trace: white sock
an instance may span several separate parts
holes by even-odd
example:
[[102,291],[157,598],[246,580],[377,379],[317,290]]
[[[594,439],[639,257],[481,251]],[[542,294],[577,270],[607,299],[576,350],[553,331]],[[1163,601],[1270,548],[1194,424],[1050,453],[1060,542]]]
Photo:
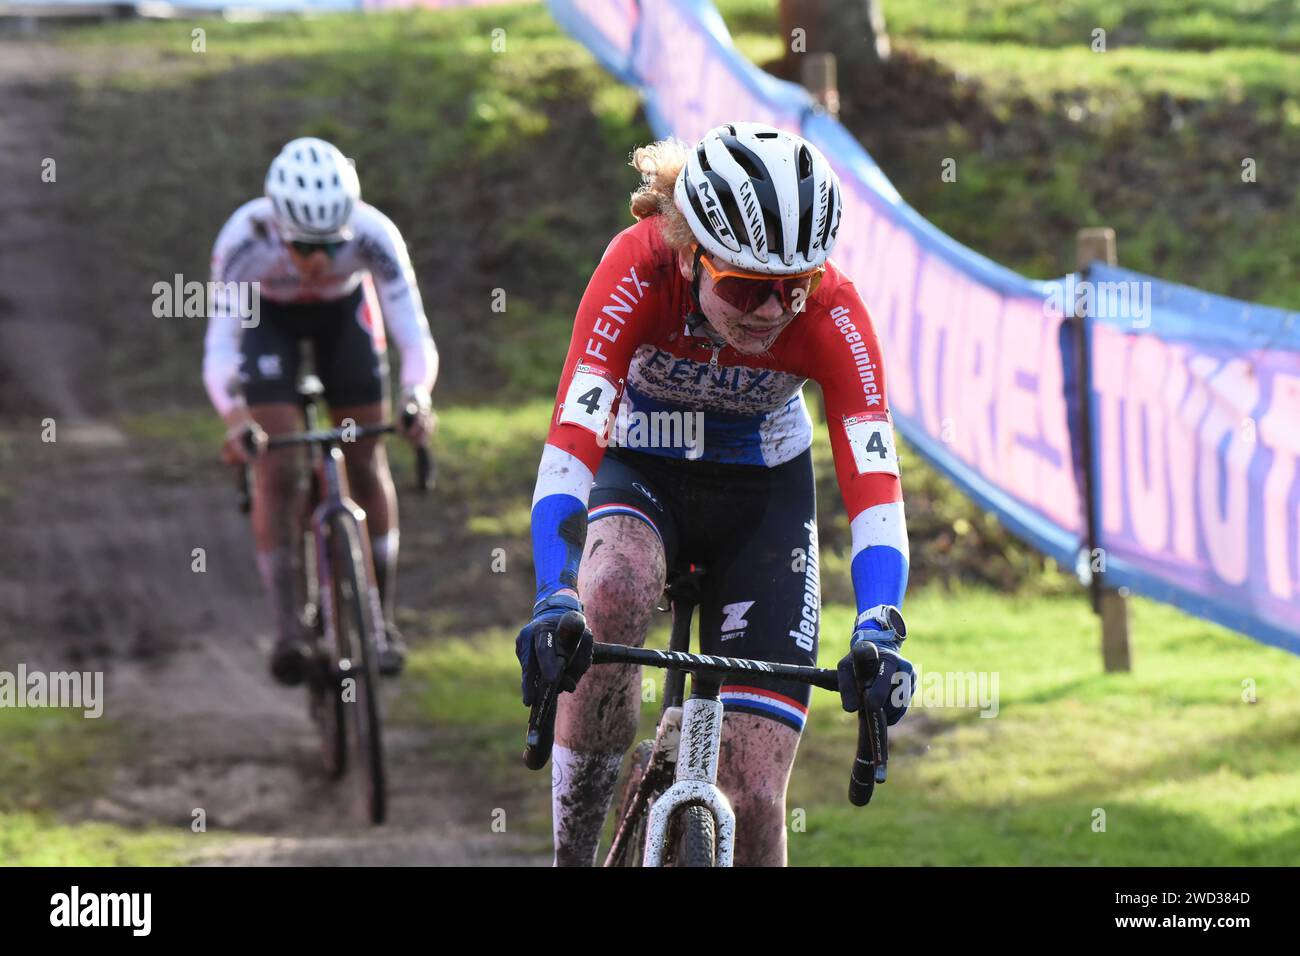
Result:
[[594,866],[600,836],[609,810],[624,754],[620,752],[577,752],[557,744],[552,749],[552,794],[555,865]]
[[303,582],[298,554],[295,549],[281,547],[265,552],[259,551],[256,555],[257,565],[272,615],[277,640],[301,638],[301,614],[305,600],[302,592]]
[[398,529],[394,528],[386,532],[371,537],[371,545],[377,585],[380,593],[381,603],[386,624],[392,625],[395,595],[397,557],[399,552],[400,536]]

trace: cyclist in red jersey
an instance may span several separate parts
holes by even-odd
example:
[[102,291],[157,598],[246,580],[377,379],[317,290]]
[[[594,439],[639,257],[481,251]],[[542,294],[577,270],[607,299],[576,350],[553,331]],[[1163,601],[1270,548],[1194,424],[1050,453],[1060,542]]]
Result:
[[[637,222],[611,241],[579,306],[534,496],[532,527],[538,593],[532,619],[517,639],[526,704],[542,678],[558,672],[550,637],[566,609],[584,610],[593,635],[605,642],[641,644],[670,569],[695,562],[707,568],[700,610],[703,652],[804,664],[815,663],[820,621],[818,545],[811,461],[812,426],[801,393],[807,378],[821,385],[838,482],[852,527],[852,573],[859,613],[849,640],[878,643],[888,676],[874,686],[891,724],[901,718],[910,700],[912,666],[898,653],[906,631],[900,610],[907,582],[908,544],[881,349],[867,310],[850,280],[828,258],[838,232],[841,206],[838,178],[818,150],[800,137],[760,124],[737,123],[713,129],[695,148],[664,140],[633,154],[644,184],[631,198]],[[583,678],[591,632],[567,673],[557,717],[553,780],[556,864],[591,865],[623,755],[634,738],[641,695],[637,667],[602,667]],[[809,703],[807,686],[750,676],[721,690],[725,711],[719,782],[736,810],[738,864],[779,865],[785,862],[785,791]],[[845,692],[847,710],[860,704]]]

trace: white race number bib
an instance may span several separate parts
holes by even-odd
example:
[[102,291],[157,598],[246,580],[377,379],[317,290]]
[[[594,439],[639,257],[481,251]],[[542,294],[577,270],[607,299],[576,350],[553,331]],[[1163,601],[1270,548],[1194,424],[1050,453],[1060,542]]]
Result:
[[560,424],[574,424],[584,428],[599,436],[605,433],[618,391],[605,370],[596,366],[581,364],[576,367],[562,405],[559,420]]
[[899,475],[899,469],[893,429],[887,415],[881,414],[864,414],[844,418],[844,425],[852,451],[857,473],[861,475],[876,473]]

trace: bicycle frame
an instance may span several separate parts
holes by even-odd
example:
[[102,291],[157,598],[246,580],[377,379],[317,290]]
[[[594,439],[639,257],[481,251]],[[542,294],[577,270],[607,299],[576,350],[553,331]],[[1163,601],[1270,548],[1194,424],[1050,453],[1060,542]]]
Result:
[[720,678],[693,679],[692,695],[682,704],[681,735],[674,783],[650,805],[642,866],[662,867],[670,835],[670,825],[673,815],[682,807],[693,804],[705,806],[715,818],[717,839],[716,854],[718,867],[731,867],[734,855],[735,815],[726,796],[716,784],[724,708],[719,698],[721,683]]
[[[370,587],[374,587],[374,560],[369,551],[370,539],[365,530],[365,512],[348,494],[346,465],[339,445],[322,445],[317,442],[307,442],[307,467],[312,486],[307,498],[307,506],[311,511],[305,531],[311,533],[315,562],[315,605],[320,609],[322,592],[330,586],[329,536],[324,532],[331,519],[342,514],[355,525],[360,542]],[[299,394],[302,399],[305,434],[315,433],[320,425],[320,409],[316,403],[322,392],[320,381],[314,376],[305,376]],[[336,641],[338,624],[329,613],[322,622],[322,636],[330,645]],[[377,605],[377,593],[366,597],[372,612]]]
[[[731,866],[734,853],[735,815],[728,800],[716,783],[724,707],[719,698],[721,680],[693,681],[691,698],[684,700],[686,669],[669,666],[665,675],[663,698],[651,761],[657,757],[674,770],[672,784],[650,803],[648,812],[640,806],[633,813],[647,814],[642,866],[662,867],[671,837],[671,821],[676,811],[690,804],[704,805],[714,817],[716,825],[718,866]],[[703,569],[692,565],[672,582],[667,591],[672,618],[669,651],[689,652],[692,622],[699,599]]]

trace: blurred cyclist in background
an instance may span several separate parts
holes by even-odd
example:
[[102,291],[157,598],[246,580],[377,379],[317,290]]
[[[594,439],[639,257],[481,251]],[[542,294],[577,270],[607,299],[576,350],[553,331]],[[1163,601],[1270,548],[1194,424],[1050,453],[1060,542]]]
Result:
[[[591,865],[622,759],[636,732],[640,701],[639,667],[603,667],[585,676],[592,633],[603,642],[641,645],[669,570],[691,562],[704,566],[700,638],[704,653],[804,665],[816,664],[820,601],[811,422],[801,393],[807,378],[820,383],[838,482],[852,528],[851,574],[859,607],[849,642],[876,642],[883,664],[870,695],[892,725],[910,702],[912,665],[900,655],[909,548],[881,349],[869,314],[853,284],[828,258],[840,226],[840,181],[822,153],[798,136],[758,123],[716,127],[695,148],[669,139],[635,151],[633,162],[644,183],[631,199],[638,222],[612,239],[580,302],[534,493],[531,523],[538,589],[532,619],[517,638],[525,702],[560,671],[551,636],[566,610],[585,610],[590,630],[562,678],[553,755],[553,817],[557,865]],[[810,699],[809,686],[753,675],[721,687],[725,712],[718,780],[736,812],[736,863],[780,866],[786,861],[785,792]],[[619,405],[626,414],[704,415],[702,443],[632,449],[609,425]],[[847,654],[840,664],[842,703],[847,711],[860,708]]]
[[[332,144],[312,137],[290,141],[272,163],[265,181],[265,195],[238,208],[219,233],[212,256],[213,301],[205,343],[203,377],[209,396],[228,428],[222,457],[233,465],[252,461],[256,481],[252,519],[259,571],[270,600],[277,635],[270,670],[282,684],[303,681],[312,651],[302,618],[305,601],[298,477],[300,450],[285,448],[262,452],[267,436],[299,431],[305,424],[297,391],[301,342],[311,343],[315,366],[336,424],[348,419],[360,426],[388,421],[388,370],[385,325],[401,351],[401,406],[414,403],[420,412],[402,434],[413,444],[425,443],[434,424],[429,397],[438,371],[438,359],[406,247],[398,228],[381,212],[361,201],[359,181],[351,162]],[[396,497],[383,444],[374,437],[343,444],[350,494],[365,511],[387,630],[379,655],[380,671],[391,675],[402,668],[406,649],[392,623],[398,542]],[[257,323],[241,320],[241,302],[231,283],[260,283],[260,310]]]

